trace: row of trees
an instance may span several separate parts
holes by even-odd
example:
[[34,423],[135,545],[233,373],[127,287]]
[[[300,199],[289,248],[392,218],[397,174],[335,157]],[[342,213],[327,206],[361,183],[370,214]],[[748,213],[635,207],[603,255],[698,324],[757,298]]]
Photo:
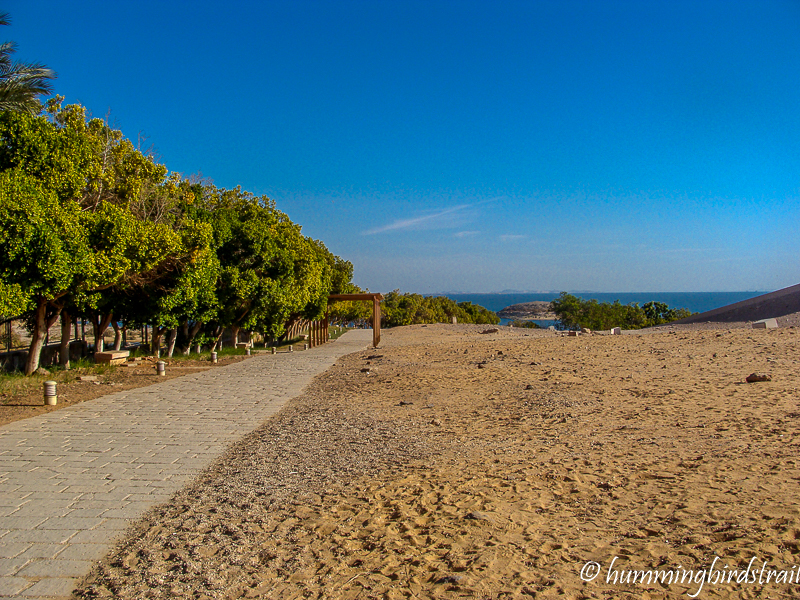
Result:
[[[25,373],[35,372],[47,330],[61,317],[63,340],[69,340],[69,323],[76,317],[87,318],[93,326],[96,350],[102,349],[102,335],[111,324],[118,329],[153,324],[153,348],[158,348],[166,334],[170,354],[178,341],[185,353],[196,342],[218,343],[224,328],[259,331],[278,338],[295,319],[317,319],[325,312],[328,293],[351,293],[352,264],[330,253],[322,242],[303,236],[300,229],[265,196],[257,197],[238,188],[230,190],[216,188],[211,182],[172,174],[101,119],[87,119],[81,105],[61,106],[63,98],[49,100],[41,115],[10,111],[0,113],[0,316],[27,316],[32,339]],[[61,353],[62,363],[69,359],[66,346]]]
[[417,324],[434,323],[450,323],[454,315],[460,323],[496,324],[500,322],[500,318],[493,312],[470,302],[462,302],[458,303],[444,296],[434,296],[425,297],[419,294],[407,293],[401,293],[398,289],[384,295],[384,299],[381,304],[382,320],[382,326],[389,327]]
[[637,303],[622,305],[618,300],[612,303],[598,301],[593,299],[588,301],[562,291],[559,297],[551,302],[552,311],[557,315],[562,327],[568,329],[587,328],[597,330],[608,330],[614,327],[619,327],[623,329],[639,329],[664,324],[690,316],[692,312],[681,308],[670,308],[667,304],[659,302],[649,302],[640,307]]

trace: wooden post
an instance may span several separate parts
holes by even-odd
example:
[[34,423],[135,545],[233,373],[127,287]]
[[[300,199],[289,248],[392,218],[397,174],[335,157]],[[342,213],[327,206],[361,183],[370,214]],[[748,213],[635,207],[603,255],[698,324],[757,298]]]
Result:
[[323,338],[326,343],[330,340],[329,330],[329,326],[328,313],[326,312],[323,323],[324,323],[324,325]]
[[377,297],[373,299],[373,347],[377,348],[380,342],[380,329],[381,323],[380,306],[380,302]]
[[[380,329],[381,323],[380,306],[380,302],[383,298],[381,294],[365,293],[359,294],[331,294],[328,298],[328,302],[345,301],[366,301],[373,300],[373,346],[376,347],[380,344]],[[327,317],[324,325],[327,329]],[[360,325],[359,327],[364,327]]]

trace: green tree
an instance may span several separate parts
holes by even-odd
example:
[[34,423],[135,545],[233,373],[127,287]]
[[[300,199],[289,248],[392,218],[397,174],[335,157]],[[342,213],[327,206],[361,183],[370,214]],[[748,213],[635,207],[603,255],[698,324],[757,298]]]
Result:
[[397,289],[384,296],[381,306],[383,326],[389,327],[429,323],[450,323],[454,315],[460,323],[498,324],[500,320],[496,314],[480,306],[468,302],[458,303],[444,296],[431,297],[424,297],[420,294],[402,293]]
[[[16,45],[13,41],[0,44],[0,111],[15,111],[36,114],[42,109],[37,96],[51,93],[51,86],[50,81],[56,77],[53,71],[38,63],[29,63],[14,62],[11,57],[16,51]],[[10,25],[9,13],[0,13],[0,25]]]
[[597,330],[608,330],[614,327],[619,327],[623,329],[638,329],[665,323],[689,316],[690,312],[684,309],[670,309],[666,304],[658,302],[648,302],[642,308],[636,303],[623,305],[617,300],[612,303],[605,302],[601,303],[594,299],[585,300],[562,291],[559,297],[551,302],[552,310],[558,317],[562,328],[568,329],[587,328]]

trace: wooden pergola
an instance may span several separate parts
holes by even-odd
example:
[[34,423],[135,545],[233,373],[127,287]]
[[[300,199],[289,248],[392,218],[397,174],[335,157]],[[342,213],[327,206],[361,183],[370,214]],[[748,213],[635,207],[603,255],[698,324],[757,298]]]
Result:
[[328,300],[329,303],[340,301],[371,301],[373,305],[373,347],[378,347],[380,340],[380,329],[381,323],[380,302],[384,297],[378,293],[362,293],[360,294],[337,294],[329,295]]

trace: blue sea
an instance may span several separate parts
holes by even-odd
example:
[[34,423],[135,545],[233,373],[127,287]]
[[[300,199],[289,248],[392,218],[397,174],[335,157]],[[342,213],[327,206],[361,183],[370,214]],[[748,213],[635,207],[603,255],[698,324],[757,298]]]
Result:
[[[745,291],[741,292],[623,292],[618,293],[570,292],[584,300],[595,299],[599,302],[613,302],[618,299],[622,304],[636,303],[640,305],[652,301],[663,302],[671,308],[684,308],[694,312],[704,312],[745,300],[767,293],[766,291]],[[551,301],[559,296],[559,292],[543,293],[452,294],[448,293],[441,294],[457,302],[469,301],[495,312],[514,304],[536,301]],[[548,321],[536,321],[542,326],[547,326],[553,323]],[[507,324],[509,320],[503,319],[500,324]]]

